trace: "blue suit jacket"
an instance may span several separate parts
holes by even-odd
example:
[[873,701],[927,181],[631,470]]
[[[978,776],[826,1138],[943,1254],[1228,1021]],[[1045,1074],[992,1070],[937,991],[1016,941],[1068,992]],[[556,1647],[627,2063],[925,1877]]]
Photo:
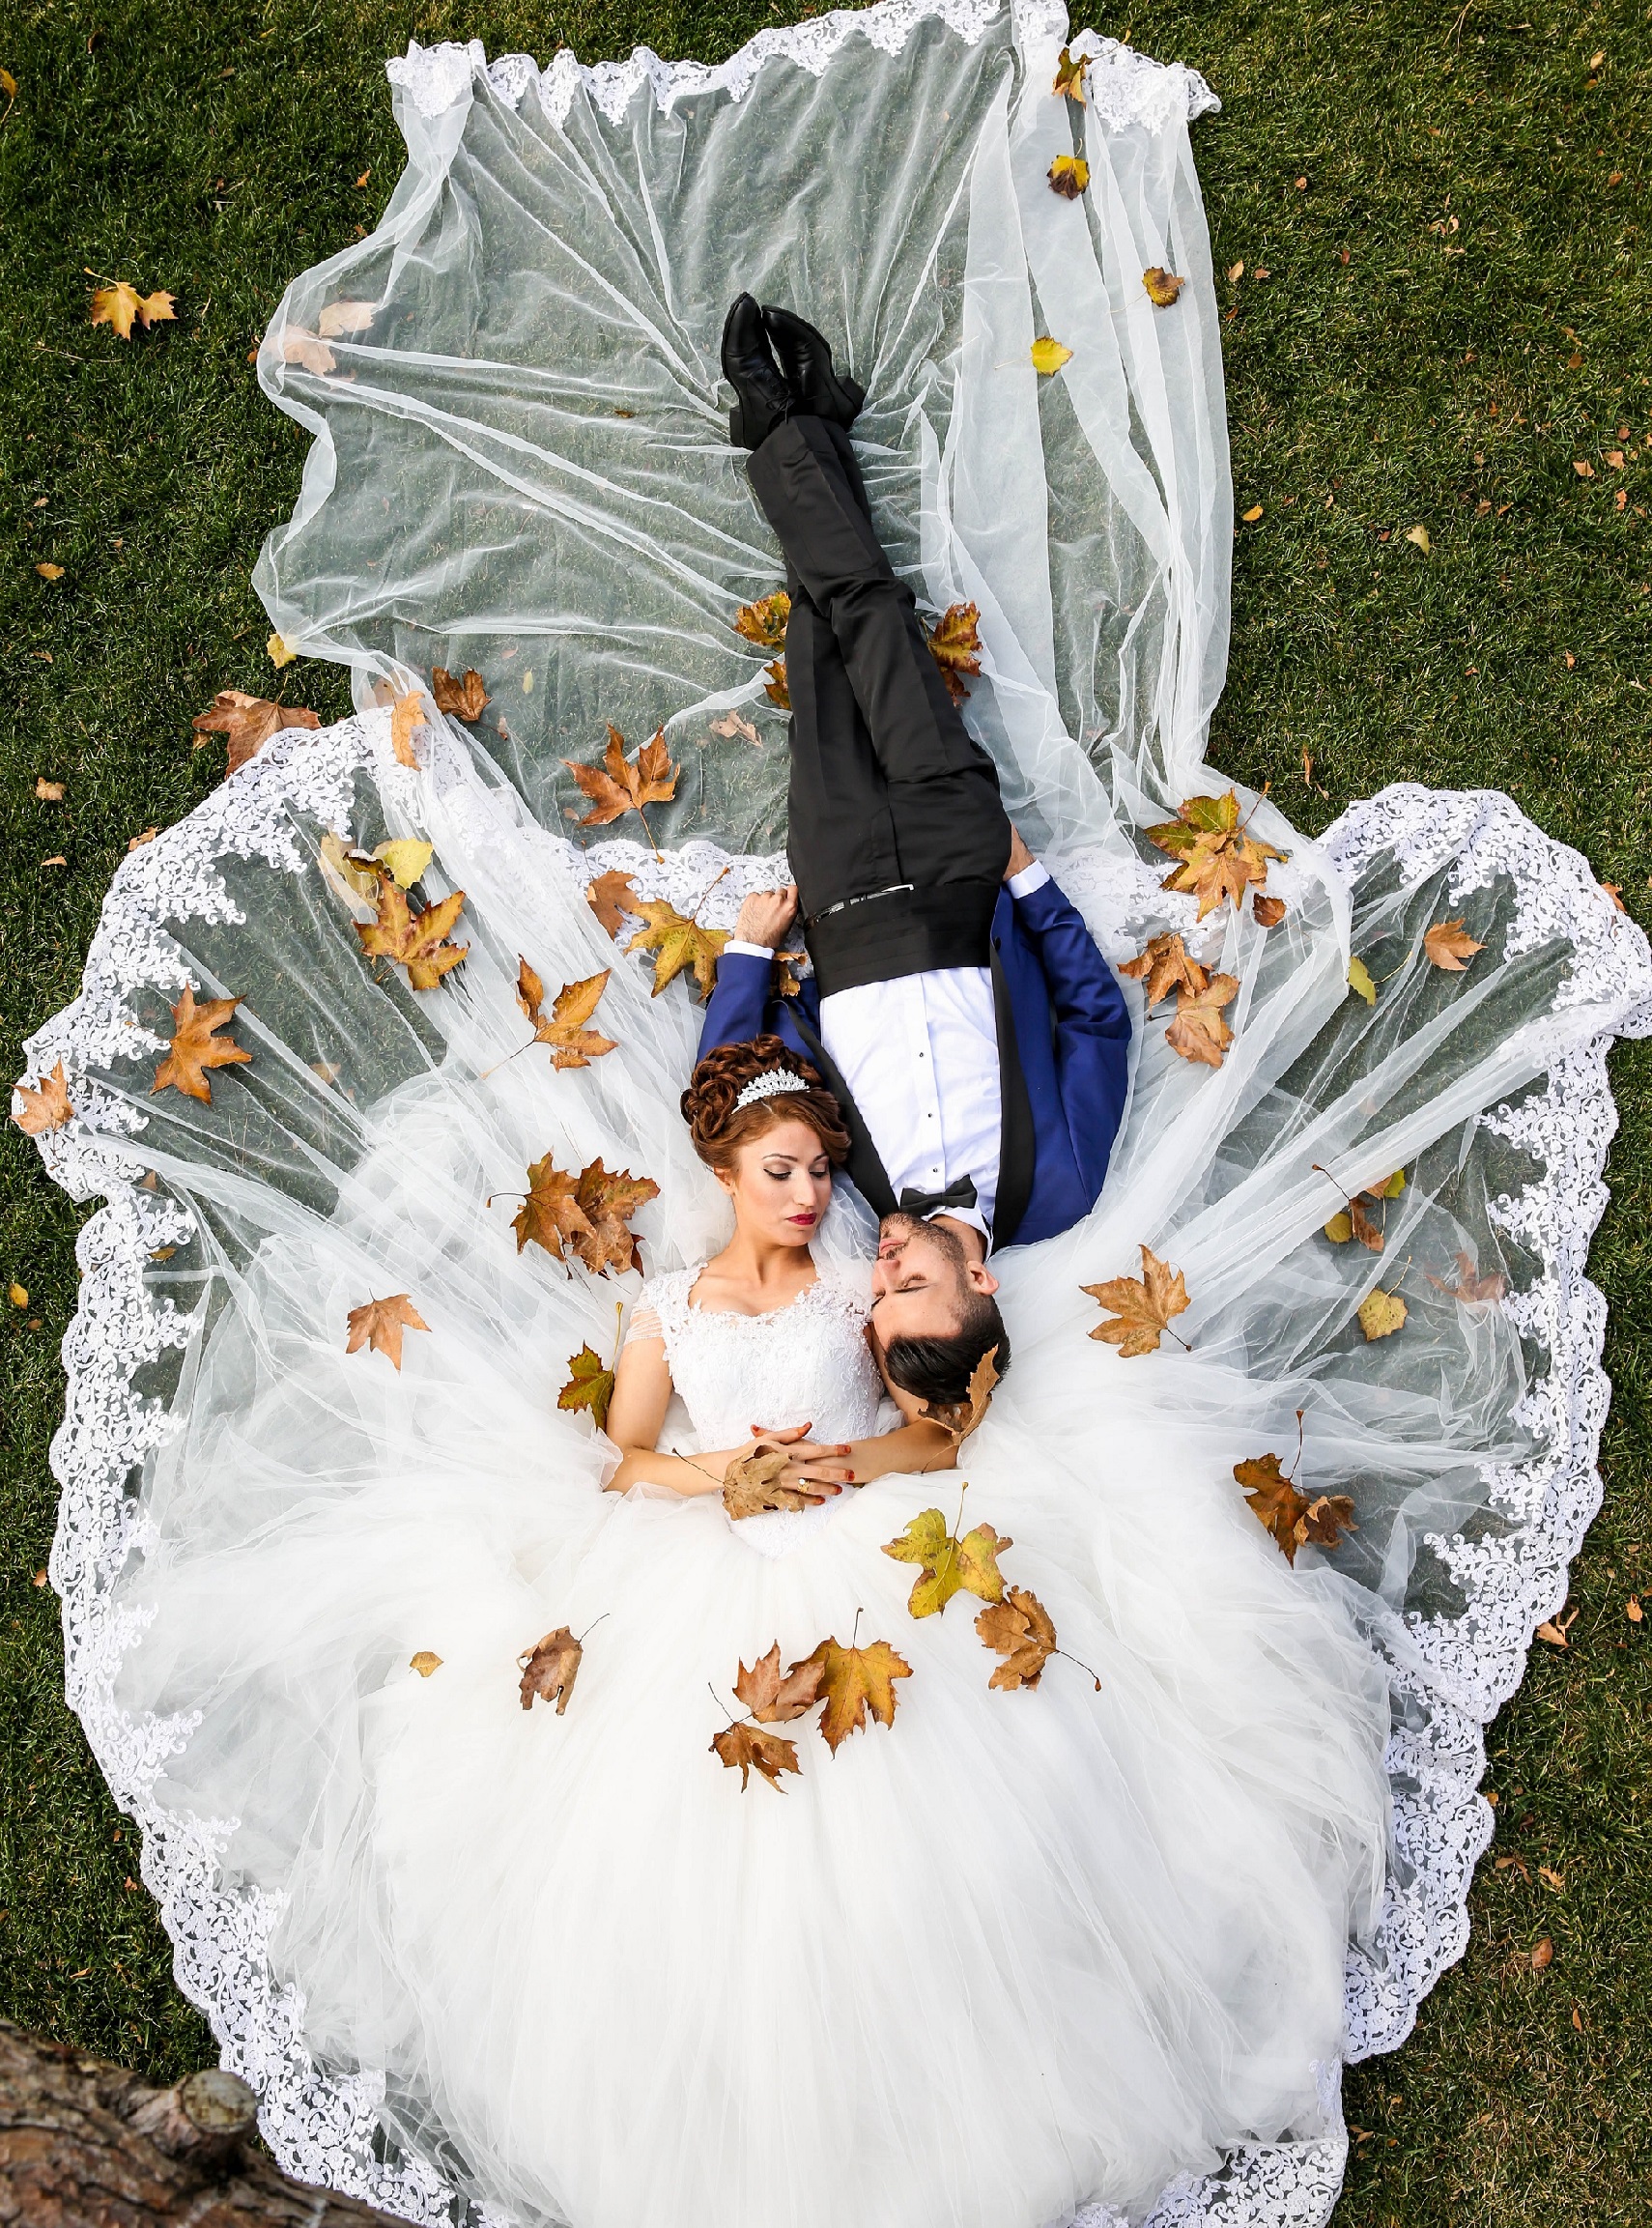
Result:
[[[1125,1100],[1130,1022],[1124,995],[1077,910],[1051,880],[1017,900],[1002,889],[993,915],[992,939],[1009,997],[1033,1122],[1034,1164],[1029,1202],[1011,1242],[1030,1243],[1056,1235],[1083,1217],[1099,1194]],[[771,963],[747,954],[723,955],[698,1049],[701,1057],[719,1045],[775,1033],[806,1060],[812,1056],[791,1016],[797,1004],[817,1033],[818,998],[812,979],[804,981],[795,1000],[770,996]]]

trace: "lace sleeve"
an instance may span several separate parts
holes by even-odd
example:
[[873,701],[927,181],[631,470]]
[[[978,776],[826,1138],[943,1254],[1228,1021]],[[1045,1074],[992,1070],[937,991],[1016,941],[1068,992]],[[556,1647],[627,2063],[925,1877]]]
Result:
[[640,1296],[633,1307],[626,1327],[622,1349],[640,1341],[653,1339],[664,1340],[665,1331],[658,1310],[645,1296]]

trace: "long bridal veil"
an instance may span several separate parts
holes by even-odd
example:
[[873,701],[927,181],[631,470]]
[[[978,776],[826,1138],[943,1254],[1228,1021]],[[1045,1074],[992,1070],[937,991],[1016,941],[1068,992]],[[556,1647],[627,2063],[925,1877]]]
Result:
[[[794,303],[839,337],[869,402],[855,434],[881,536],[928,613],[975,604],[983,652],[964,714],[997,759],[1011,809],[1119,962],[1166,930],[1237,985],[1220,1066],[1182,1059],[1142,1001],[1131,1105],[1102,1201],[1075,1231],[1002,1263],[1017,1359],[984,1431],[1105,1439],[1112,1414],[1198,1434],[1219,1469],[1275,1452],[1316,1494],[1349,1497],[1357,1529],[1296,1556],[1296,1581],[1353,1618],[1389,1687],[1393,1833],[1381,1918],[1345,1968],[1345,2055],[1394,2047],[1465,1937],[1467,1881],[1490,1836],[1480,1728],[1511,1691],[1598,1500],[1602,1306],[1582,1271],[1613,1118],[1603,1060],[1611,1034],[1652,1026],[1647,945],[1587,871],[1497,795],[1390,788],[1309,842],[1264,798],[1238,801],[1272,845],[1279,923],[1173,893],[1147,829],[1229,786],[1203,752],[1226,660],[1231,504],[1216,311],[1188,123],[1215,102],[1200,77],[1083,33],[1084,102],[1050,91],[1068,27],[1060,9],[887,0],[759,37],[718,71],[639,55],[596,70],[446,45],[389,65],[409,163],[378,230],[294,282],[260,351],[265,391],[313,435],[298,509],[266,544],[256,582],[285,643],[351,666],[356,715],[319,734],[290,729],[117,872],[79,999],[30,1043],[31,1084],[62,1068],[69,1116],[39,1133],[47,1169],[77,1197],[107,1200],[83,1232],[52,1577],[64,1596],[69,1692],[118,1799],[137,1817],[184,1986],[262,2097],[265,2132],[291,2168],[425,2220],[497,2216],[410,2062],[395,1970],[362,1967],[353,2026],[308,1991],[302,1867],[338,1865],[364,1828],[353,1760],[376,1683],[412,1674],[399,1631],[369,1666],[321,1642],[349,1603],[402,1585],[418,1510],[462,1470],[532,1567],[548,1519],[508,1451],[537,1430],[600,1507],[601,1441],[555,1401],[570,1354],[612,1349],[614,1302],[636,1287],[515,1246],[509,1216],[533,1162],[630,1168],[660,1186],[634,1218],[650,1270],[687,1263],[718,1241],[720,1207],[675,1115],[698,1017],[682,980],[660,994],[584,900],[596,873],[619,866],[637,905],[662,896],[714,928],[781,864],[785,743],[771,660],[733,621],[783,576],[724,421],[716,341],[733,292]],[[1154,2223],[1322,2221],[1346,2156],[1331,2066],[1316,2118],[1164,2190]],[[330,838],[431,843],[422,896],[463,891],[464,964],[422,991],[356,934],[369,910]],[[301,1598],[254,1649],[203,1666],[185,1627],[237,1557],[279,1554],[323,1506],[344,1540],[333,1599]],[[635,745],[660,730],[679,777],[641,831],[591,841],[565,760],[596,758],[611,722]],[[519,954],[553,985],[612,970],[598,1020],[618,1049],[566,1074],[520,1052]],[[1122,1359],[1079,1287],[1136,1271],[1144,1244],[1182,1272],[1191,1303],[1156,1354]],[[229,1031],[251,1058],[212,1071],[211,1101],[155,1086],[183,989],[239,1001]],[[423,1318],[400,1376],[345,1356],[348,1310],[406,1291]],[[439,669],[483,676],[480,716],[391,717]],[[1424,937],[1448,921],[1477,949],[1442,967]],[[1089,172],[1075,198],[1050,190],[1051,162],[1077,154]],[[845,1199],[830,1240],[852,1251],[865,1230]],[[1155,266],[1183,281],[1166,307],[1142,283]],[[1032,353],[1045,336],[1071,353],[1046,377]],[[1381,1248],[1346,1234],[1356,1194]]]

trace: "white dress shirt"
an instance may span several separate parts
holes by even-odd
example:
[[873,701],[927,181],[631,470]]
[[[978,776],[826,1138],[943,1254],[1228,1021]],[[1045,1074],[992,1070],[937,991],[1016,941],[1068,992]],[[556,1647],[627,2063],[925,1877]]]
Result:
[[[988,969],[957,968],[909,975],[833,993],[820,1003],[821,1039],[861,1111],[897,1199],[904,1188],[936,1192],[965,1174],[976,1183],[977,1206],[937,1211],[979,1229],[989,1240],[998,1185],[1002,1128],[999,1058],[992,981]],[[1048,881],[1047,870],[1037,860],[1008,882],[1011,899],[1023,898]],[[731,940],[726,950],[768,957],[765,948]]]

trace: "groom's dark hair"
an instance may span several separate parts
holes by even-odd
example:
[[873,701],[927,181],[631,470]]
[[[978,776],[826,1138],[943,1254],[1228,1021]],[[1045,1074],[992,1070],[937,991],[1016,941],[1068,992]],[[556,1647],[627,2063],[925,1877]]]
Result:
[[968,1399],[970,1378],[985,1355],[996,1349],[994,1362],[999,1379],[1010,1367],[1011,1344],[996,1299],[966,1285],[957,1301],[958,1328],[946,1335],[896,1337],[885,1350],[884,1362],[891,1381],[901,1389],[934,1406],[947,1406]]

